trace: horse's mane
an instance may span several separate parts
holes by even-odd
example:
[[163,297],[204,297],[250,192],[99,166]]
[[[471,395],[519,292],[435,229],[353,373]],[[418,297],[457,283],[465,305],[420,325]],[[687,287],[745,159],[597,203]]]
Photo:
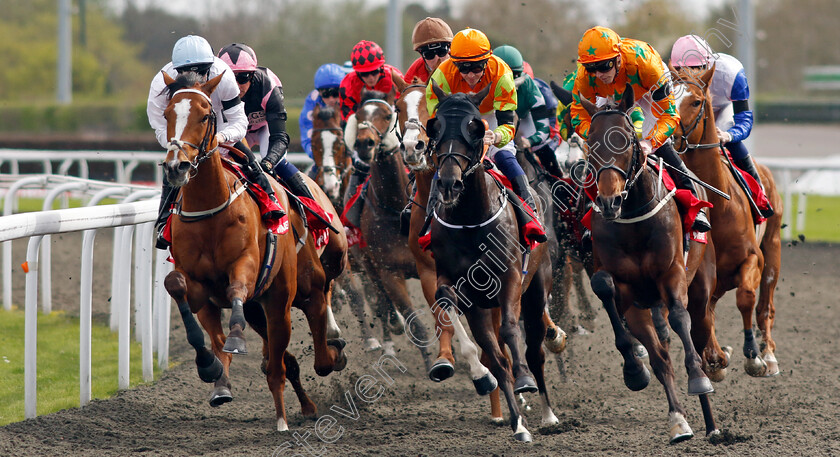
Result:
[[330,121],[335,115],[335,111],[332,107],[326,106],[328,107],[322,107],[317,114],[317,118],[321,121],[326,122]]
[[196,72],[186,71],[188,72],[179,73],[173,82],[166,87],[163,92],[167,93],[167,97],[171,98],[173,94],[179,90],[186,88],[191,88],[206,81],[203,75]]
[[385,92],[373,90],[366,90],[362,92],[360,104],[364,104],[367,101],[373,99],[379,99],[383,100],[388,96]]

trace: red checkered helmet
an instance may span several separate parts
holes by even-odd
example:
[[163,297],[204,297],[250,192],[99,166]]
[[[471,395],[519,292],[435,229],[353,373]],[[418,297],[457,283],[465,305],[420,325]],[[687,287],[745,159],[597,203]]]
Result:
[[362,40],[353,47],[351,54],[351,60],[353,68],[356,72],[367,72],[375,70],[383,66],[385,62],[384,53],[382,49],[379,45],[372,41]]

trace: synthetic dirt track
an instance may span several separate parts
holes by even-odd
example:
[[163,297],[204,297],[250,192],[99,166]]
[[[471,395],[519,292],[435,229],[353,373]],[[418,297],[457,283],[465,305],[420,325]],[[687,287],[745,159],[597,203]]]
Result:
[[[562,426],[540,432],[540,404],[537,395],[526,396],[533,409],[526,414],[535,441],[531,444],[514,443],[510,427],[490,424],[488,398],[476,396],[463,362],[456,363],[456,376],[440,384],[428,380],[418,352],[403,335],[396,338],[398,359],[408,368],[404,374],[388,367],[396,382],[371,404],[360,400],[353,387],[360,376],[377,374],[372,367],[380,355],[361,351],[357,323],[346,306],[337,313],[346,338],[349,363],[345,370],[322,379],[314,374],[310,339],[300,311],[292,311],[294,332],[290,348],[301,364],[303,383],[322,414],[331,414],[338,422],[329,434],[342,433],[331,443],[322,442],[313,434],[315,422],[301,418],[299,405],[288,383],[285,397],[291,433],[275,432],[274,406],[259,365],[259,340],[253,332],[246,333],[252,354],[236,357],[231,368],[234,402],[213,409],[207,403],[210,387],[199,380],[179,316],[174,312],[171,342],[173,366],[153,384],[122,392],[109,400],[96,400],[83,409],[66,410],[0,428],[0,455],[217,456],[323,455],[332,456],[492,456],[641,455],[840,455],[840,358],[835,354],[840,338],[840,284],[840,246],[804,242],[783,247],[782,277],[777,289],[775,337],[781,372],[779,377],[759,379],[748,377],[742,369],[740,318],[730,291],[717,307],[718,340],[735,348],[729,376],[716,386],[712,401],[719,427],[724,430],[724,442],[715,445],[706,440],[698,400],[685,394],[687,382],[678,340],[671,345],[680,398],[696,436],[687,442],[669,446],[667,436],[667,406],[661,386],[654,377],[646,390],[631,393],[622,383],[621,362],[605,312],[599,306],[592,334],[571,336],[566,353],[567,378],[560,377],[557,363],[550,354],[546,369],[552,403]],[[56,272],[78,272],[78,245],[69,234],[54,246],[54,309],[78,309],[78,282]],[[331,406],[348,410],[347,392],[357,409],[354,420],[330,410]],[[109,288],[107,260],[96,264],[101,275],[99,293]],[[313,447],[281,448],[284,442],[294,442],[296,433]],[[104,235],[97,239],[106,255],[110,241]],[[94,297],[103,312],[107,297]],[[24,252],[21,244],[15,244],[15,254]],[[16,292],[16,303],[22,303],[22,293]],[[427,306],[417,298],[415,306]]]

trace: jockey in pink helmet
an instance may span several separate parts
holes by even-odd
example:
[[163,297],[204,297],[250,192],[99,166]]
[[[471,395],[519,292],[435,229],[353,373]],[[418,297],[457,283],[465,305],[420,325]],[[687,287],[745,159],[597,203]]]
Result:
[[[748,102],[750,96],[748,82],[743,65],[733,56],[721,53],[715,53],[704,39],[695,35],[687,35],[678,39],[672,47],[670,63],[676,69],[687,67],[697,70],[705,70],[714,65],[715,71],[709,89],[712,99],[712,108],[719,137],[731,154],[737,166],[748,173],[761,185],[761,180],[747,149],[743,142],[750,134],[754,118]],[[769,217],[775,212],[769,207],[761,210],[763,217]]]

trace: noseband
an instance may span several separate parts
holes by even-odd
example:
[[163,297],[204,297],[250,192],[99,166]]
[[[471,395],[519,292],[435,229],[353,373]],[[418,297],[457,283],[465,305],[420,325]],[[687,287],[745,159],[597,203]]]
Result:
[[702,103],[699,114],[697,115],[692,124],[690,129],[686,129],[682,122],[682,118],[680,118],[679,123],[682,133],[680,136],[680,140],[684,146],[684,149],[677,151],[680,155],[690,150],[703,149],[719,147],[721,143],[697,144],[692,144],[688,142],[688,138],[696,129],[698,127],[701,120],[705,120],[705,112],[707,105],[707,99],[705,96],[705,92],[701,85],[693,81],[687,80],[681,80],[683,83],[697,87],[704,95],[702,98]]
[[[643,164],[639,157],[641,149],[638,139],[633,131],[628,131],[632,142],[633,151],[629,165],[626,171],[618,167],[611,162],[602,166],[596,173],[596,182],[600,177],[601,173],[607,170],[613,170],[620,174],[625,181],[625,186],[621,196],[625,197],[629,192],[640,176],[643,170]],[[619,114],[623,116],[627,122],[627,125],[632,126],[632,121],[627,113],[621,110],[609,109],[608,110],[600,111],[591,116],[592,121],[599,116],[604,115]],[[589,161],[591,157],[591,153],[587,155],[587,163],[589,166]]]
[[211,105],[210,113],[206,115],[205,119],[209,121],[201,142],[197,145],[183,140],[171,139],[168,145],[167,151],[175,150],[185,153],[183,146],[186,145],[196,149],[198,153],[190,163],[192,169],[196,170],[199,165],[206,160],[219,149],[218,143],[214,149],[208,151],[207,148],[216,132],[217,124],[217,118],[215,112],[212,108],[212,102],[209,96],[203,92],[196,89],[189,88],[176,91],[172,97],[180,93],[195,93],[204,97]]
[[[325,127],[323,128],[313,128],[310,132],[321,132],[326,131],[337,132],[339,138],[342,143],[344,142],[343,136],[344,132],[341,128],[337,127]],[[319,166],[323,173],[332,174],[340,180],[338,181],[342,180],[343,173],[338,173],[338,166]],[[346,144],[345,145],[345,149],[347,149]],[[326,153],[326,150],[323,152]]]
[[[383,151],[383,141],[388,134],[396,130],[396,123],[389,117],[389,127],[383,132],[378,129],[372,122],[365,120],[358,123],[357,130],[371,129],[376,133],[379,138],[377,149],[374,155],[374,159],[385,159],[396,153],[398,147],[388,151]],[[384,100],[380,99],[368,99],[362,106],[375,103],[384,105],[392,118],[395,114],[391,109],[391,104]],[[352,151],[355,156],[357,151]]]

